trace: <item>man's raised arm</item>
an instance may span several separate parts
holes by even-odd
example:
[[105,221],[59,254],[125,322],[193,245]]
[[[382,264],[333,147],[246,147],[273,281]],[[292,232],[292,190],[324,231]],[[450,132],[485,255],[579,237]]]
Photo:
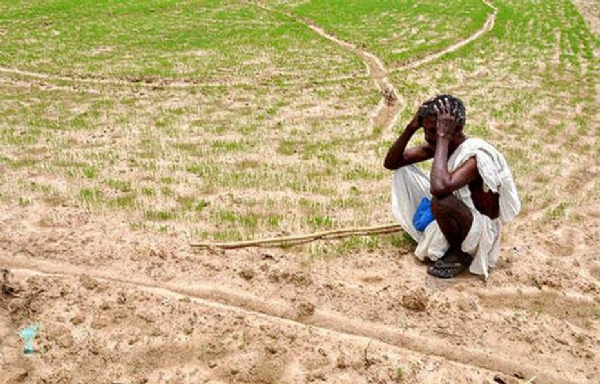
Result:
[[384,161],[384,167],[390,170],[394,170],[402,167],[408,165],[424,161],[432,158],[434,154],[433,148],[428,144],[423,144],[407,149],[406,147],[411,138],[422,126],[422,118],[418,111],[412,120],[391,147],[388,152]]
[[434,106],[437,116],[436,124],[437,142],[430,176],[431,184],[431,194],[436,197],[440,198],[448,195],[468,184],[478,176],[477,160],[473,157],[468,160],[453,172],[449,172],[448,168],[449,148],[452,138],[455,134],[457,127],[459,129],[462,136],[462,128],[457,126],[456,113],[452,111],[449,103],[446,98],[443,103],[441,100],[439,105]]

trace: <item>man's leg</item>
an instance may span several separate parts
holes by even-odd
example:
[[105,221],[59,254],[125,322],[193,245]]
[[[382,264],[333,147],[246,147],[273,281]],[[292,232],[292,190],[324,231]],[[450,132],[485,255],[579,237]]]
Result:
[[392,179],[392,192],[391,196],[392,212],[397,221],[404,229],[415,241],[420,242],[423,233],[416,230],[412,222],[414,214],[423,197],[430,197],[430,183],[426,174],[420,169],[414,165],[410,165],[397,169],[394,173]]
[[472,214],[466,205],[453,195],[449,195],[442,198],[433,197],[431,206],[433,215],[450,246],[444,257],[429,267],[428,273],[434,276],[444,278],[449,278],[454,277],[468,267],[472,259],[469,255],[461,250],[461,246],[471,228],[473,222],[473,218]]

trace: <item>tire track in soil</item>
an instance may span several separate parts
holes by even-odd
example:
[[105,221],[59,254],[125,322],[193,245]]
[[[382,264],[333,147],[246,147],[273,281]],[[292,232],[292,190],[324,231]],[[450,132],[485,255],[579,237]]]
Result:
[[[108,77],[74,76],[56,75],[38,72],[28,71],[7,67],[0,66],[0,73],[17,76],[32,78],[37,81],[60,82],[82,85],[132,86],[147,88],[157,88],[186,89],[197,87],[228,87],[239,86],[254,87],[261,82],[247,80],[223,80],[219,81],[205,82],[192,78],[184,78],[179,80],[163,78],[141,77]],[[322,81],[325,84],[332,82],[338,82],[356,79],[356,76],[344,75],[345,76],[329,77]],[[296,80],[294,81],[282,81],[281,85],[298,85],[304,82]],[[53,88],[60,88],[73,90],[77,90],[74,86],[70,87],[53,85]]]
[[101,85],[120,86],[134,86],[154,88],[164,88],[185,89],[195,87],[219,87],[236,85],[245,86],[254,86],[257,84],[251,81],[219,82],[204,82],[194,79],[177,80],[169,79],[160,79],[140,77],[119,78],[74,76],[55,75],[17,69],[16,68],[0,67],[0,73],[33,78],[37,80],[63,82],[79,84]]
[[[132,86],[144,88],[152,88],[188,89],[198,87],[228,87],[239,86],[254,87],[262,83],[249,80],[226,80],[206,82],[193,78],[185,78],[178,80],[165,78],[143,77],[129,76],[131,77],[110,77],[74,76],[56,75],[38,72],[29,71],[13,68],[0,66],[0,74],[4,74],[31,78],[38,81],[58,82],[69,83],[77,85],[95,85],[118,86]],[[356,79],[356,76],[344,75],[345,76],[330,77],[323,80],[324,85],[330,82],[338,82]],[[281,85],[299,85],[303,81],[282,81]],[[53,85],[53,88],[61,88],[73,90],[77,90],[74,86],[70,87]],[[48,85],[43,83],[39,85]]]
[[548,290],[541,291],[536,288],[525,289],[521,288],[518,290],[507,288],[502,289],[496,289],[492,292],[485,290],[476,290],[472,292],[479,298],[482,305],[487,308],[504,310],[508,309],[513,310],[517,308],[521,309],[542,308],[544,313],[559,320],[565,321],[578,327],[584,328],[586,320],[594,316],[594,308],[596,303],[592,297],[579,294],[575,294],[563,291],[559,292]]
[[211,308],[225,310],[259,317],[271,321],[299,327],[314,327],[325,332],[330,332],[344,338],[360,337],[377,340],[381,343],[423,354],[445,358],[457,363],[502,373],[511,376],[517,371],[530,377],[537,376],[536,383],[561,384],[573,384],[578,383],[569,379],[555,376],[538,367],[526,365],[495,355],[490,351],[452,345],[442,340],[410,334],[391,327],[357,319],[346,318],[335,312],[315,309],[313,313],[306,313],[283,302],[264,300],[247,294],[235,292],[229,289],[215,287],[207,288],[203,286],[184,287],[169,283],[160,283],[139,278],[125,279],[109,273],[42,261],[27,259],[16,261],[14,257],[8,258],[0,256],[0,262],[17,276],[41,275],[51,277],[79,277],[86,275],[101,281],[125,285],[155,294],[178,299],[189,298],[196,303]]

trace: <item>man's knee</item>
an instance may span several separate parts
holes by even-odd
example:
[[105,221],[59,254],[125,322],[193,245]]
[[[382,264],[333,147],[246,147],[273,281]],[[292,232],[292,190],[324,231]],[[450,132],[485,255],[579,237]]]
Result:
[[454,195],[448,195],[443,197],[432,197],[431,202],[431,209],[434,217],[444,216],[450,214],[458,209],[458,205],[459,201]]
[[438,223],[442,231],[450,243],[454,241],[461,243],[468,233],[471,227],[473,219],[472,214],[466,205],[453,195],[449,195],[441,198],[433,197],[431,203],[432,214]]

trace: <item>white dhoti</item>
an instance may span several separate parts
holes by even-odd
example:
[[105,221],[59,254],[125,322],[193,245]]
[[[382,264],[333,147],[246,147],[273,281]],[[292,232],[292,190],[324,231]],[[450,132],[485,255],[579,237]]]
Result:
[[[500,206],[500,217],[493,220],[479,212],[474,206],[468,185],[454,192],[455,196],[467,205],[473,216],[472,226],[461,246],[462,250],[474,257],[469,269],[471,273],[488,276],[488,268],[496,266],[499,256],[502,225],[513,220],[520,210],[520,201],[508,166],[503,156],[491,145],[480,139],[468,139],[457,148],[448,161],[448,168],[451,173],[471,157],[476,157],[478,170],[484,182],[484,188],[499,194]],[[412,222],[415,211],[423,197],[431,198],[429,177],[413,164],[396,170],[393,175],[392,184],[392,212],[395,218],[404,229],[418,244],[414,254],[421,260],[428,258],[435,261],[443,256],[450,246],[435,220],[427,226],[423,232],[417,231]]]

